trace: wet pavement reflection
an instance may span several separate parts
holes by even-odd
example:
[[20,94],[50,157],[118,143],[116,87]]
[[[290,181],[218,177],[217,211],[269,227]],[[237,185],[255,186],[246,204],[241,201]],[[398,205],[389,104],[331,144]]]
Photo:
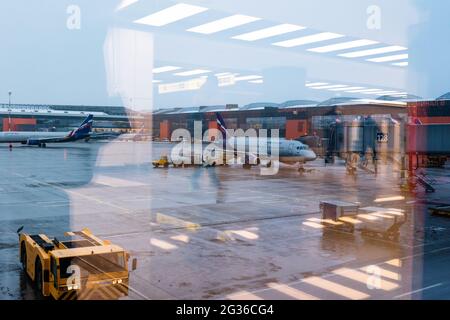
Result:
[[[261,176],[257,167],[248,170],[236,165],[221,167],[152,168],[151,162],[171,148],[167,143],[115,142],[109,144],[95,143],[78,143],[65,147],[50,147],[45,150],[23,147],[16,148],[11,152],[6,148],[0,148],[2,176],[0,210],[1,214],[0,299],[40,299],[23,273],[19,264],[16,229],[23,225],[27,233],[44,233],[55,237],[66,231],[88,227],[97,235],[123,247],[138,259],[138,268],[130,274],[130,290],[128,299],[242,299],[253,298],[290,299],[401,299],[437,297],[449,290],[448,277],[444,271],[450,257],[449,219],[431,216],[427,209],[437,203],[445,203],[450,193],[449,169],[428,169],[427,173],[436,179],[437,192],[429,195],[423,191],[405,192],[401,187],[401,173],[388,162],[379,164],[377,175],[361,170],[350,176],[342,163],[324,165],[322,158],[307,165],[307,171],[301,172],[285,166],[275,176]],[[321,214],[319,204],[330,199],[356,203],[365,210],[352,217],[339,221],[324,219]],[[384,227],[399,217],[405,220],[399,228],[398,239],[368,232],[359,225]],[[431,269],[424,278],[423,268]]]

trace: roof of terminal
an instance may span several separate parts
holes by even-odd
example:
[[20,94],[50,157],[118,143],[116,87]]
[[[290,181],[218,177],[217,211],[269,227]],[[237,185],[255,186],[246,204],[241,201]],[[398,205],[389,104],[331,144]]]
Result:
[[67,116],[78,117],[87,115],[88,113],[98,117],[111,118],[128,118],[132,112],[123,107],[113,106],[88,106],[66,105],[49,105],[27,104],[0,104],[0,114],[5,114],[30,116],[41,116],[45,115],[52,116]]
[[[220,112],[235,111],[275,109],[285,110],[289,109],[312,108],[335,106],[358,105],[384,105],[401,107],[406,105],[406,101],[413,100],[418,100],[421,98],[414,96],[399,97],[391,96],[384,96],[374,100],[349,97],[336,97],[320,102],[309,100],[292,100],[281,103],[265,102],[261,102],[253,103],[242,106],[236,104],[203,106],[167,108],[153,110],[153,114],[158,115],[186,114],[193,113]],[[22,104],[15,104],[10,106],[7,104],[0,104],[0,113],[29,114],[40,115],[44,114],[58,116],[64,115],[69,116],[81,116],[85,114],[90,114],[101,117],[128,117],[132,112],[123,107],[117,106],[87,106],[65,105],[44,105]],[[437,99],[450,99],[450,92]]]
[[447,92],[447,93],[443,95],[436,99],[437,100],[450,100],[450,92]]
[[156,115],[167,115],[193,113],[218,112],[237,111],[264,110],[269,108],[282,109],[313,108],[321,107],[355,105],[384,105],[402,107],[406,107],[407,103],[405,101],[393,97],[389,101],[388,99],[384,100],[364,99],[348,97],[337,97],[339,98],[334,98],[321,102],[306,100],[292,100],[280,104],[271,102],[263,102],[253,103],[239,107],[235,105],[201,106],[197,107],[173,108],[157,109],[152,113]]

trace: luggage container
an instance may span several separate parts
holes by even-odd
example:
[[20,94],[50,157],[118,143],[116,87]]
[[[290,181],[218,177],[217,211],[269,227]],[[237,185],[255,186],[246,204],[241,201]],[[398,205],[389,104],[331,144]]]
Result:
[[358,212],[358,204],[336,200],[332,200],[328,201],[324,201],[320,202],[320,208],[322,215],[322,219],[327,220],[338,221],[340,217],[351,216],[355,216]]

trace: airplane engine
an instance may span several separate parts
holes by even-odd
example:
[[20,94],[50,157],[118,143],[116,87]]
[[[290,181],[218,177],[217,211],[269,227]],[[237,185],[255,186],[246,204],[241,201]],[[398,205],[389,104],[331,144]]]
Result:
[[217,164],[221,163],[221,159],[220,158],[222,154],[221,152],[218,152],[214,146],[210,146],[206,147],[203,153],[203,165],[206,166],[214,166]]
[[215,166],[217,164],[217,160],[216,157],[212,156],[209,154],[205,154],[203,157],[203,162],[204,166]]
[[32,146],[38,146],[40,144],[39,140],[32,139],[28,139],[26,143],[27,145]]

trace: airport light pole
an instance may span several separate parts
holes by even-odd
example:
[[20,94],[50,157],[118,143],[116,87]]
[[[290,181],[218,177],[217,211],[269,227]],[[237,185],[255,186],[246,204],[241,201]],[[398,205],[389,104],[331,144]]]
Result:
[[9,98],[9,106],[8,110],[9,116],[9,131],[11,131],[11,98],[12,92],[10,91],[8,92]]
[[[8,92],[9,98],[9,106],[8,110],[9,116],[9,122],[8,127],[9,125],[8,131],[11,131],[11,99],[12,91],[10,91]],[[12,151],[12,143],[10,143],[9,146],[9,150]]]

